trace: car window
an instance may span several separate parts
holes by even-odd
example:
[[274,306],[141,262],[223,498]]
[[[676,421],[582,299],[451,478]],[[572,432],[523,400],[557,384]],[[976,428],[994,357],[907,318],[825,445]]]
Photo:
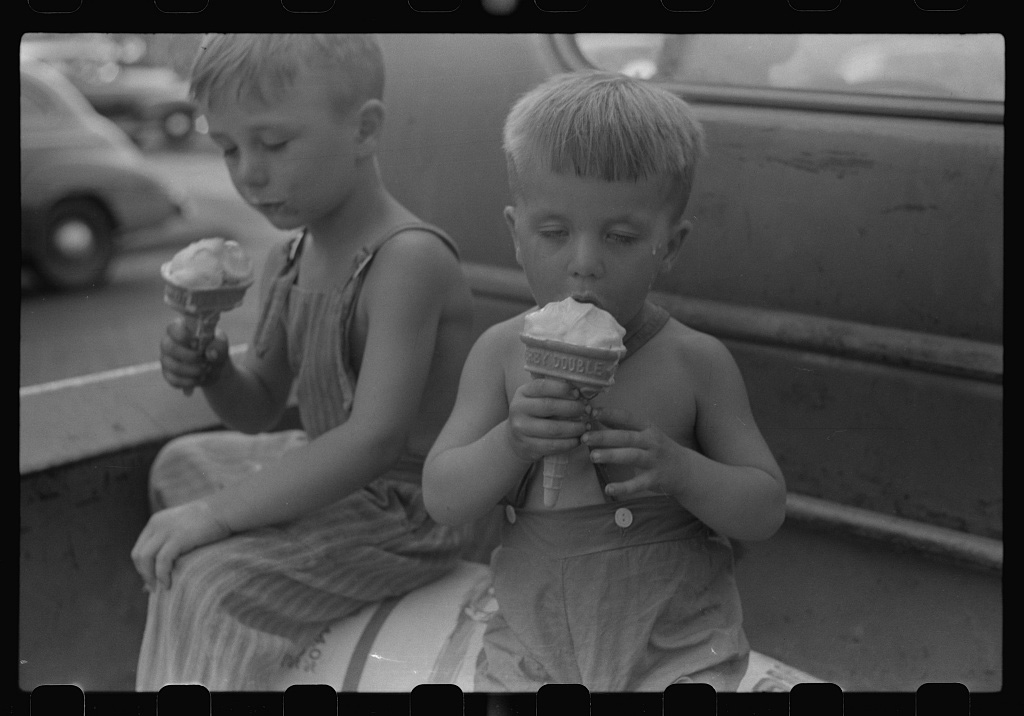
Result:
[[1005,41],[1001,34],[930,35],[858,34],[721,34],[697,35],[637,34],[577,34],[574,41],[583,57],[593,66],[647,79],[672,80],[692,84],[755,88],[772,88],[897,96],[996,101],[1005,100]]

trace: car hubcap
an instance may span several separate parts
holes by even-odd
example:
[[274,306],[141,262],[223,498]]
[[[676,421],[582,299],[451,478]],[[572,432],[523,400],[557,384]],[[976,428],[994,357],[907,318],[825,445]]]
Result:
[[75,260],[87,257],[93,252],[96,241],[94,233],[89,225],[82,221],[75,220],[66,222],[57,227],[54,233],[54,244],[59,253],[64,257]]

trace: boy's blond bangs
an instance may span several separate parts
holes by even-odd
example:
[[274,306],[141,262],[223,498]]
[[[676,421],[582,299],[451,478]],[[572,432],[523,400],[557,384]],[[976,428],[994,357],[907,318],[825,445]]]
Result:
[[383,98],[384,72],[382,53],[375,39],[369,35],[321,34],[262,34],[211,34],[204,37],[193,64],[190,79],[190,94],[197,102],[208,104],[226,98],[255,100],[261,103],[271,103],[294,82],[298,73],[304,69],[330,69],[335,104],[340,111],[351,107],[354,102]]
[[514,105],[505,122],[504,141],[511,190],[516,197],[520,195],[522,173],[530,167],[542,167],[557,173],[574,173],[578,176],[609,181],[632,181],[663,178],[681,186],[684,197],[688,198],[697,161],[703,153],[703,132],[690,107],[681,98],[648,83],[612,73],[594,71],[554,77],[526,94]]

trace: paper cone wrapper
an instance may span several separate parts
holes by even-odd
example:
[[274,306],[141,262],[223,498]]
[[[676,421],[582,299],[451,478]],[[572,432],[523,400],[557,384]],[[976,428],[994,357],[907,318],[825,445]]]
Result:
[[167,305],[184,314],[199,314],[218,313],[236,308],[242,303],[246,292],[253,282],[252,278],[244,282],[221,287],[200,289],[183,287],[174,283],[169,277],[169,263],[165,263],[161,268],[161,274],[165,283],[164,300]]
[[550,377],[564,380],[574,385],[589,399],[614,383],[614,375],[618,362],[625,352],[624,348],[619,350],[587,347],[546,339],[539,339],[522,333],[521,338],[526,347],[525,356],[525,367],[535,377]]

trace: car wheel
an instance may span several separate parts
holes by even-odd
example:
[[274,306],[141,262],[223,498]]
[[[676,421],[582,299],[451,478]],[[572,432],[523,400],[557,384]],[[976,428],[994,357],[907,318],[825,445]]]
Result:
[[34,268],[44,283],[50,288],[68,290],[80,289],[101,284],[105,281],[108,267],[113,257],[115,247],[112,221],[102,207],[95,202],[83,199],[76,199],[59,202],[47,216],[44,233],[33,255]]
[[192,134],[194,127],[194,120],[192,115],[186,111],[182,110],[175,110],[165,115],[162,120],[162,130],[166,139],[171,143],[180,143],[186,140]]

